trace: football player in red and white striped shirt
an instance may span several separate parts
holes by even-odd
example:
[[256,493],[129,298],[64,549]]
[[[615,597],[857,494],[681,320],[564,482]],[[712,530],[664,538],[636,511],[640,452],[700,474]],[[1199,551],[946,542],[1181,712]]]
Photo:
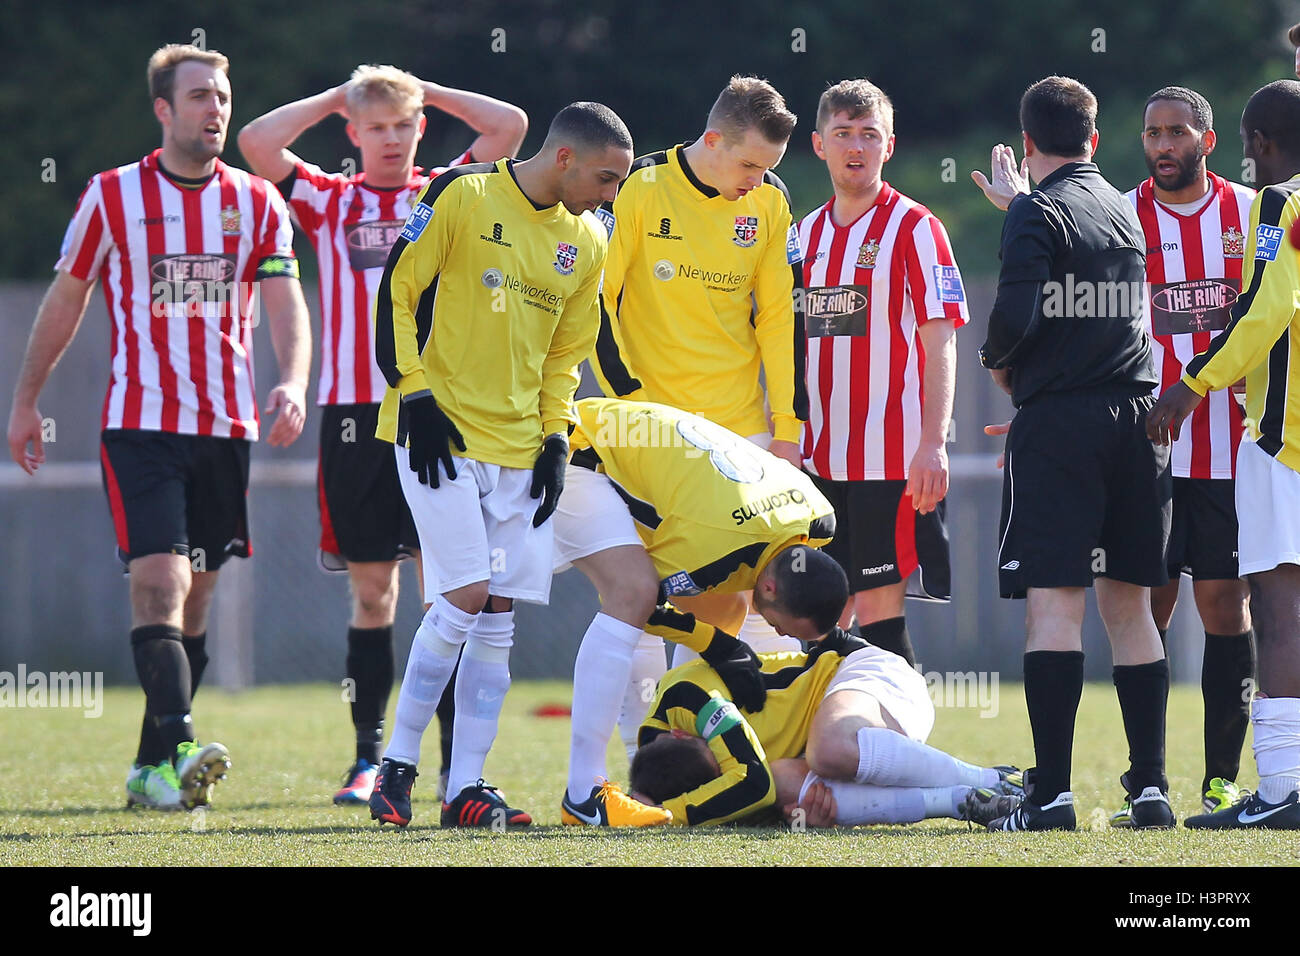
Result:
[[835,194],[828,203],[804,217],[799,227],[804,269],[809,409],[803,448],[804,466],[837,509],[837,537],[827,548],[848,574],[852,596],[843,624],[855,614],[864,637],[915,662],[903,613],[905,594],[947,601],[950,585],[943,500],[948,489],[948,462],[945,446],[955,388],[955,329],[969,321],[963,285],[944,227],[929,210],[882,180],[883,165],[894,154],[893,109],[888,96],[866,80],[845,80],[825,90],[819,103],[813,149],[827,164]]
[[[428,83],[391,66],[360,66],[348,83],[275,109],[245,126],[239,135],[240,148],[254,170],[279,185],[300,228],[309,236],[318,258],[323,357],[316,401],[322,407],[318,491],[322,530],[320,552],[323,567],[349,573],[353,603],[348,634],[347,676],[353,683],[352,715],[356,734],[356,757],[334,802],[366,805],[374,785],[388,697],[394,677],[393,627],[398,595],[397,558],[409,553],[418,559],[418,538],[399,483],[391,447],[373,438],[386,383],[375,362],[372,313],[387,257],[421,189],[442,170],[414,167],[415,152],[425,130],[424,106],[431,106],[462,120],[480,135],[450,165],[493,161],[515,154],[528,127],[524,111],[494,98]],[[348,120],[347,134],[362,155],[360,174],[327,173],[287,149],[305,130],[336,112]],[[452,695],[449,691],[440,707],[444,771],[450,764]]]
[[207,614],[219,568],[228,555],[249,556],[246,504],[250,444],[259,434],[251,349],[255,298],[260,292],[270,324],[282,382],[270,393],[268,410],[278,413],[269,438],[273,445],[290,445],[302,431],[310,360],[310,331],[293,253],[288,208],[270,183],[220,162],[232,110],[227,57],[190,46],[169,45],[155,52],[147,68],[154,112],[162,127],[163,146],[137,163],[102,172],[90,180],[67,232],[54,281],[39,310],[16,391],[7,434],[12,457],[31,474],[44,462],[37,397],[58,359],[76,333],[95,281],[101,281],[112,326],[111,376],[102,415],[101,465],[121,555],[130,573],[133,655],[147,704],[136,763],[127,779],[128,803],[173,810],[206,803],[211,786],[230,764],[223,746],[197,745],[189,709],[207,659],[204,648]]
[[[1182,87],[1166,87],[1151,95],[1146,104],[1141,144],[1152,176],[1126,195],[1136,209],[1145,236],[1149,295],[1147,313],[1154,363],[1161,376],[1156,395],[1181,379],[1184,364],[1200,352],[1227,326],[1240,286],[1253,190],[1208,172],[1206,159],[1216,144],[1211,107],[1202,95]],[[1212,812],[1236,802],[1235,779],[1249,719],[1249,702],[1255,667],[1248,584],[1238,577],[1236,511],[1234,497],[1235,460],[1243,429],[1243,411],[1229,390],[1210,393],[1189,418],[1172,449],[1173,515],[1168,554],[1169,584],[1151,591],[1153,614],[1163,642],[1177,601],[1180,573],[1191,573],[1196,604],[1206,631],[1202,679],[1206,768],[1201,790],[1206,808]]]

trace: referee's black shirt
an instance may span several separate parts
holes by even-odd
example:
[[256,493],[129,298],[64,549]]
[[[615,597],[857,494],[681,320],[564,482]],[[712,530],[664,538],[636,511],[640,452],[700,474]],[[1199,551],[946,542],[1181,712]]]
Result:
[[1011,367],[1012,399],[1017,409],[1040,393],[1099,389],[1134,395],[1148,394],[1157,383],[1144,323],[1145,293],[1145,248],[1141,226],[1129,201],[1104,179],[1094,163],[1068,163],[1050,174],[1030,194],[1017,197],[1009,206],[1002,231],[999,287],[981,357],[986,368]]

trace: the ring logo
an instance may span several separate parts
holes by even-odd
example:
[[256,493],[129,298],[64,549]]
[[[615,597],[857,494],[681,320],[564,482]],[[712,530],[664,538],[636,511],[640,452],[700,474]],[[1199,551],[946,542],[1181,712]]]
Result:
[[50,924],[55,927],[131,927],[134,936],[148,936],[151,931],[151,894],[147,892],[139,893],[81,893],[77,885],[73,885],[68,893],[56,893],[51,898]]

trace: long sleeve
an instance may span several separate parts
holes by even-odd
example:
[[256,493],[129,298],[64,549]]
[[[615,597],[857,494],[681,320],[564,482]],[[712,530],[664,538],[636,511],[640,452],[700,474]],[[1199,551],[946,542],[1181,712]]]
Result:
[[1003,227],[1001,256],[1002,262],[996,299],[990,314],[987,339],[980,352],[984,367],[992,369],[1014,366],[1018,355],[1024,351],[1037,333],[1043,287],[1051,278],[1052,264],[1056,257],[1057,232],[1052,226],[1045,209],[1029,195],[1015,199],[1008,209]]
[[569,424],[577,424],[570,408],[581,379],[580,363],[589,356],[596,341],[600,321],[597,298],[606,248],[602,231],[595,259],[578,290],[565,302],[564,311],[553,334],[550,348],[543,362],[539,404],[543,435],[567,432]]
[[769,181],[778,188],[783,199],[778,204],[774,226],[769,233],[754,285],[756,312],[754,320],[755,333],[764,368],[775,440],[797,442],[801,441],[803,423],[808,418],[809,406],[805,375],[806,339],[802,310],[795,310],[795,289],[802,289],[802,260],[796,228],[792,224],[788,192],[778,177],[769,173]]
[[1295,206],[1287,201],[1289,194],[1274,186],[1260,191],[1252,206],[1251,221],[1243,280],[1243,291],[1232,311],[1232,319],[1225,331],[1214,338],[1208,349],[1187,363],[1182,381],[1199,394],[1228,387],[1261,364],[1300,310],[1300,255],[1287,237],[1289,229],[1296,219]]

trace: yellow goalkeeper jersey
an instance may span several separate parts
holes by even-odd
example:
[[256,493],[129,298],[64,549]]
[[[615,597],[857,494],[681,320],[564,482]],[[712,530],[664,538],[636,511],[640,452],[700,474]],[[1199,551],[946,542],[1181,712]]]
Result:
[[627,505],[661,580],[662,598],[710,591],[737,592],[752,589],[758,572],[786,546],[806,542],[817,548],[831,540],[834,532],[834,509],[802,471],[705,418],[664,405],[594,397],[576,402],[577,427],[570,438],[576,464],[594,466],[608,477]]
[[520,190],[508,160],[457,167],[433,179],[421,193],[389,255],[374,311],[376,360],[389,385],[380,410],[376,437],[406,444],[406,429],[400,401],[428,390],[464,437],[467,458],[514,468],[532,468],[545,435],[565,431],[572,421],[570,406],[579,381],[579,364],[591,352],[599,326],[597,292],[607,247],[607,230],[591,215],[574,216],[560,204],[540,209]]
[[1226,388],[1246,375],[1246,434],[1263,450],[1293,470],[1300,471],[1300,272],[1300,252],[1291,241],[1290,230],[1300,212],[1300,174],[1286,182],[1261,189],[1253,201],[1240,296],[1232,310],[1232,318],[1226,329],[1212,341],[1208,349],[1187,363],[1182,381],[1202,396],[1209,390]]
[[799,756],[805,751],[813,717],[842,659],[836,652],[823,652],[810,667],[807,654],[791,652],[758,655],[767,692],[766,702],[759,713],[747,712],[728,700],[730,690],[715,670],[700,659],[670,670],[660,682],[655,699],[637,734],[639,747],[661,734],[676,729],[705,739],[720,766],[721,776],[704,785],[663,803],[673,814],[674,824],[725,823],[774,805],[777,792],[768,761]]
[[769,432],[759,372],[764,367],[774,438],[799,443],[808,411],[804,366],[806,350],[802,313],[794,310],[793,289],[802,285],[799,244],[784,183],[770,171],[761,186],[732,202],[696,178],[679,147],[638,159],[613,204],[613,228],[602,293],[601,331],[591,363],[605,395],[658,402],[693,411],[743,436]]

